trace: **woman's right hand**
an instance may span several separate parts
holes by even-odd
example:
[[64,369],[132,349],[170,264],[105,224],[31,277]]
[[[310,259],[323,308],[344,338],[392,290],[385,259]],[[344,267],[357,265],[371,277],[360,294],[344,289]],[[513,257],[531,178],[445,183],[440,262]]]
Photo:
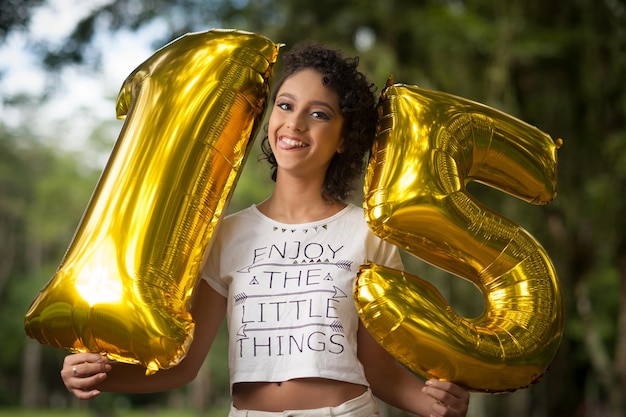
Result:
[[111,369],[110,361],[104,356],[96,353],[78,353],[72,354],[65,357],[60,374],[63,381],[67,389],[76,397],[84,400],[93,398],[100,394],[100,391],[94,388],[106,378],[108,373]]
[[195,323],[193,341],[181,362],[175,366],[161,370],[155,374],[147,376],[144,367],[122,362],[113,361],[98,353],[81,353],[71,354],[65,357],[60,375],[67,389],[76,397],[80,399],[91,399],[99,395],[102,391],[130,393],[145,393],[160,392],[180,387],[190,382],[194,379],[202,365],[225,316],[227,303],[226,298],[218,293],[208,285],[207,281],[202,279],[194,292],[194,299],[191,310]]

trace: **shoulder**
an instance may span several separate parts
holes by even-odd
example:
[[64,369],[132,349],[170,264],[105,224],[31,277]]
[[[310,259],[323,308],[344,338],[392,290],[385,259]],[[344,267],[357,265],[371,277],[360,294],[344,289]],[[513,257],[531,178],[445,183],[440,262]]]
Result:
[[366,219],[365,212],[363,208],[350,203],[347,207],[343,210],[339,220],[347,224],[349,224],[352,229],[371,233],[371,231]]
[[348,204],[343,210],[328,220],[328,227],[332,228],[333,232],[345,234],[355,240],[361,241],[371,235],[373,235],[366,220],[363,209],[353,204]]
[[259,218],[255,214],[254,206],[251,206],[240,211],[224,216],[219,222],[214,232],[219,236],[219,241],[229,241],[235,238],[244,231],[259,225]]
[[342,211],[342,212],[346,218],[352,221],[365,224],[365,217],[363,208],[356,205],[352,203],[348,203],[346,207]]
[[244,222],[248,222],[258,220],[258,212],[254,206],[250,206],[241,210],[225,216],[222,222],[225,225],[235,225]]

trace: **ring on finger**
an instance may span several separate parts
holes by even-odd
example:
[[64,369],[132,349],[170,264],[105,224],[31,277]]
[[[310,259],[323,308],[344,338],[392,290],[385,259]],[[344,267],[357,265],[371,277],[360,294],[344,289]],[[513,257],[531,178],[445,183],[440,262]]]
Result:
[[77,367],[75,366],[72,367],[72,372],[75,377],[77,374]]

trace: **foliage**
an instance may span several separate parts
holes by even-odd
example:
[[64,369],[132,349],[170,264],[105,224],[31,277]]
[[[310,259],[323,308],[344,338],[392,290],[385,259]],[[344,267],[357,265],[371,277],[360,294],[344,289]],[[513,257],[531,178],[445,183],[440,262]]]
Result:
[[[625,199],[618,197],[626,185],[626,5],[621,0],[542,1],[432,0],[375,0],[278,2],[270,0],[184,0],[114,0],[102,3],[83,19],[63,45],[38,45],[43,63],[52,70],[92,61],[94,34],[103,30],[137,29],[158,21],[166,27],[162,37],[155,40],[155,48],[184,33],[216,27],[232,27],[262,33],[288,47],[303,39],[316,39],[360,56],[362,66],[381,90],[389,74],[399,82],[445,91],[491,105],[531,123],[565,142],[559,152],[559,196],[548,207],[535,207],[473,184],[470,189],[478,199],[524,226],[544,244],[554,261],[564,292],[567,323],[562,347],[544,381],[530,389],[503,396],[475,396],[475,415],[545,415],[593,415],[625,415],[618,397],[626,390],[626,243]],[[0,327],[2,340],[17,329],[19,302],[48,276],[64,250],[93,184],[94,172],[84,175],[76,156],[58,155],[41,143],[29,142],[27,147],[7,130],[0,132],[0,253],[8,280],[0,289],[0,314],[8,319]],[[436,283],[456,307],[470,315],[481,309],[480,294],[414,260],[407,260],[408,267]],[[268,175],[256,147],[251,153],[232,200],[230,211],[263,199],[269,190],[257,184]],[[18,376],[19,341],[14,341],[0,355],[0,391],[7,389],[9,379]],[[224,368],[214,361],[210,365],[217,380],[225,381]],[[5,30],[23,26],[27,20],[2,14],[11,20]]]
[[26,29],[30,20],[32,9],[43,3],[43,0],[3,0],[0,4],[0,40],[4,39],[11,31],[22,30]]
[[[24,349],[25,337],[14,337],[23,334],[24,315],[30,302],[55,270],[73,234],[74,229],[88,199],[98,173],[84,168],[83,162],[74,155],[66,155],[35,141],[30,131],[10,132],[2,127],[0,135],[0,155],[0,189],[3,193],[0,208],[0,231],[2,245],[0,255],[6,268],[6,277],[0,280],[0,313],[2,320],[0,331],[4,346],[0,354],[0,388],[0,404],[17,404],[19,389],[15,376],[21,373],[21,356]],[[59,361],[58,355],[51,360]]]

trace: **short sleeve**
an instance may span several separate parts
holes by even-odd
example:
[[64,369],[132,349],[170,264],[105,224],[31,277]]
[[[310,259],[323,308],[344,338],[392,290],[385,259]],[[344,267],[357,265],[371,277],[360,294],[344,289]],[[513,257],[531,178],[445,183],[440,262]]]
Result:
[[380,260],[375,261],[375,263],[391,268],[399,270],[403,270],[404,269],[399,250],[396,246],[388,242],[383,240],[380,249]]
[[217,292],[226,298],[228,294],[228,285],[223,281],[220,268],[221,250],[221,240],[218,235],[210,249],[204,266],[202,270],[201,277],[203,279]]

